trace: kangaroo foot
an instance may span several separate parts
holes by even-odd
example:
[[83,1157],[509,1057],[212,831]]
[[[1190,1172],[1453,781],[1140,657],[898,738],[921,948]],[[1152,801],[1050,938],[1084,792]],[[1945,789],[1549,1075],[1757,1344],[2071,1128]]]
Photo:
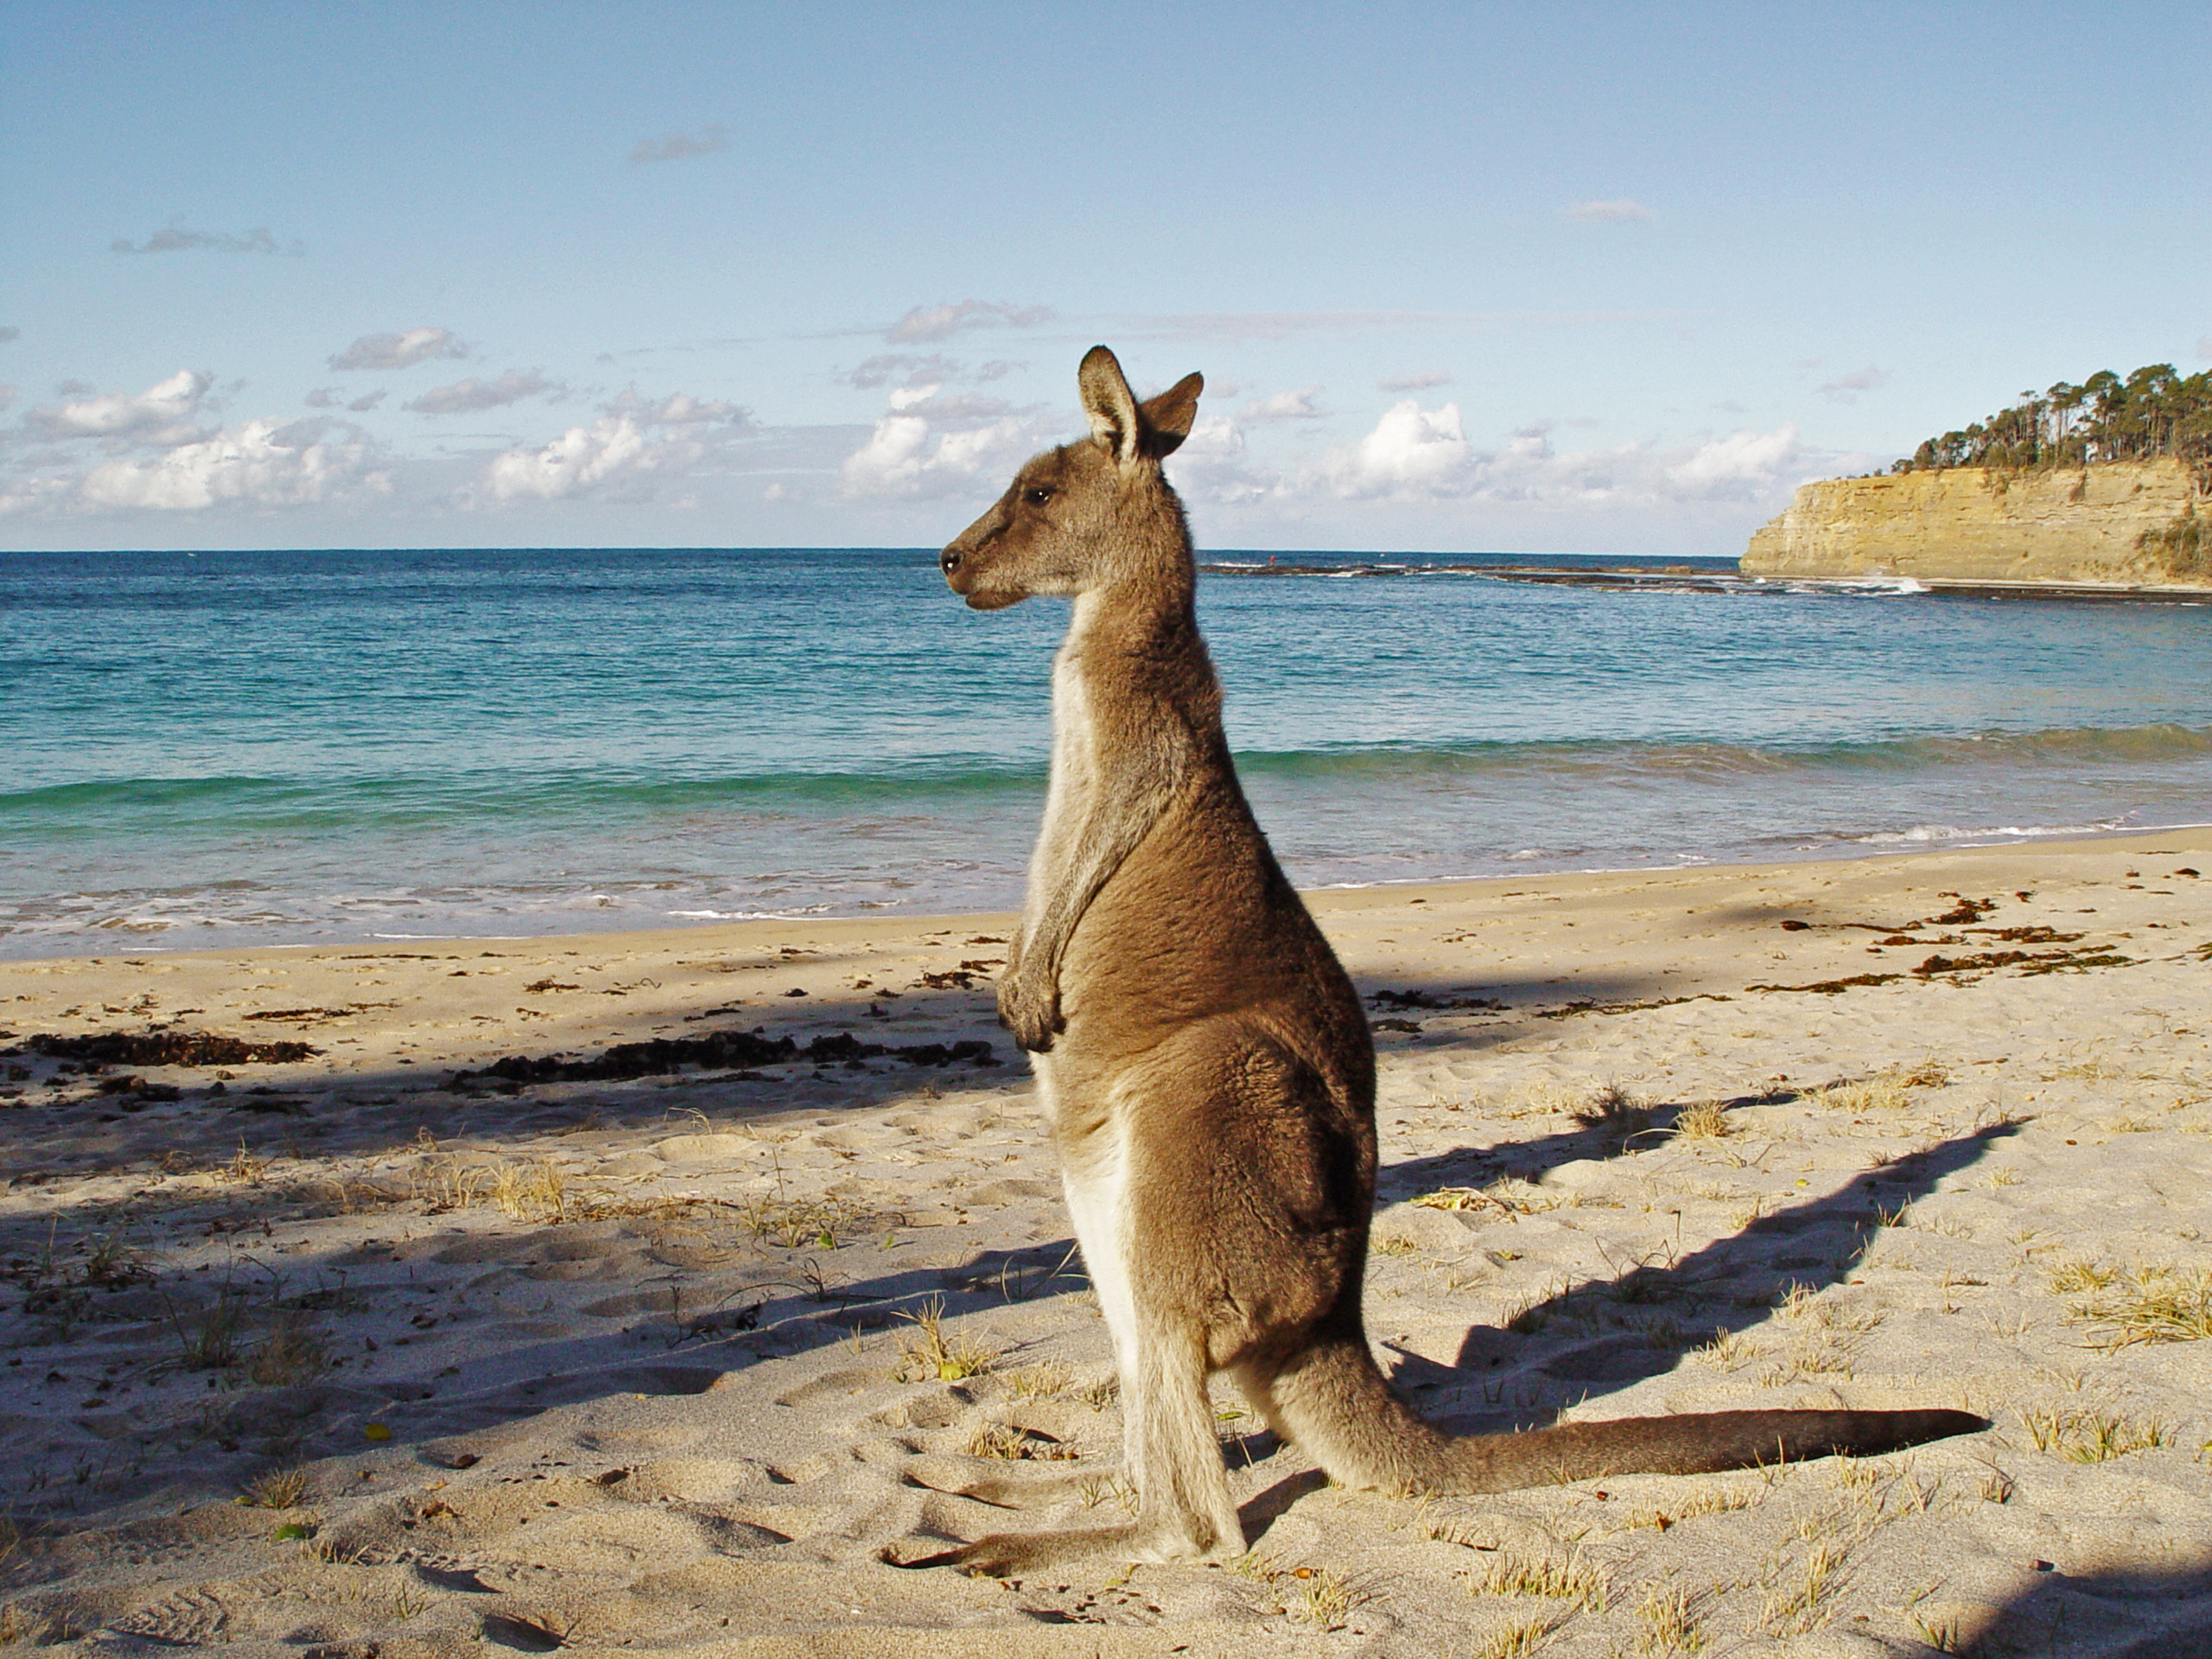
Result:
[[887,1553],[883,1558],[889,1565],[908,1568],[953,1566],[974,1575],[1002,1578],[1023,1576],[1086,1557],[1107,1556],[1122,1559],[1152,1559],[1133,1549],[1138,1532],[1133,1525],[1097,1528],[1039,1531],[1035,1533],[991,1534],[964,1546],[917,1559],[900,1559]]
[[1045,1508],[1101,1488],[1110,1478],[1094,1472],[1079,1474],[1063,1472],[1016,1475],[1006,1474],[1004,1465],[980,1460],[945,1456],[915,1458],[903,1471],[906,1480],[926,1488],[1008,1509]]

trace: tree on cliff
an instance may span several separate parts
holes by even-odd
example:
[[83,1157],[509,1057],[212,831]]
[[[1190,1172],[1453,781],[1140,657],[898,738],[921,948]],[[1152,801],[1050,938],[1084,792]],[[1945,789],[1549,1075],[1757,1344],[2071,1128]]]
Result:
[[1911,459],[1895,463],[1894,472],[1967,466],[2035,468],[2172,456],[2192,466],[2205,493],[2212,493],[2212,370],[2185,378],[2169,363],[2140,367],[2124,380],[2110,370],[2099,372],[2077,386],[2061,381],[2042,394],[2027,391],[2014,405],[1978,422],[1922,443]]

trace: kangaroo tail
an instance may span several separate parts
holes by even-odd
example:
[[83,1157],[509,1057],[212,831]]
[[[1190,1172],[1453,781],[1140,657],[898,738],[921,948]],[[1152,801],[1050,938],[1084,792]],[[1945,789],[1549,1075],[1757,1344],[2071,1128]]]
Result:
[[1470,1437],[1453,1441],[1441,1491],[1481,1493],[1621,1474],[1700,1474],[1836,1455],[1875,1455],[1991,1427],[1988,1420],[1960,1410],[1767,1410],[1638,1418],[1565,1425],[1530,1431]]
[[1982,1417],[1955,1410],[1802,1410],[1741,1411],[1570,1424],[1520,1432],[1465,1437],[1447,1436],[1418,1417],[1382,1376],[1360,1336],[1322,1336],[1272,1378],[1273,1416],[1340,1484],[1404,1492],[1483,1493],[1626,1474],[1700,1474],[1841,1454],[1875,1455],[1991,1427]]

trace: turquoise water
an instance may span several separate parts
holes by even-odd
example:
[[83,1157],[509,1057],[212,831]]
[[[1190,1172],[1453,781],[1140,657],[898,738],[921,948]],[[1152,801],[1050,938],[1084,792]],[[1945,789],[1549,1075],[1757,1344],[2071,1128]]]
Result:
[[[0,956],[655,926],[763,914],[928,913],[1012,903],[1042,799],[1048,737],[1048,660],[1066,614],[1054,601],[978,616],[945,592],[928,550],[557,551],[0,555]],[[1308,884],[1865,853],[1933,843],[2212,820],[2212,606],[1969,599],[1861,589],[1658,581],[1642,592],[1528,585],[1417,572],[1367,578],[1208,574],[1200,599],[1249,792],[1293,878]]]

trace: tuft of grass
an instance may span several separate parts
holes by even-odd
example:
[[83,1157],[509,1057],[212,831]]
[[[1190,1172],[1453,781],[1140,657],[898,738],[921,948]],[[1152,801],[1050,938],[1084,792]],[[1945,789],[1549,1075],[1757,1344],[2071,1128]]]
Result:
[[1647,1528],[1663,1532],[1681,1522],[1705,1515],[1747,1510],[1754,1501],[1749,1493],[1724,1488],[1694,1495],[1671,1509],[1642,1508],[1632,1510],[1620,1530],[1635,1530]]
[[0,1603],[0,1647],[41,1647],[56,1644],[67,1638],[67,1632],[49,1618],[32,1613],[14,1601]]
[[1413,1240],[1395,1235],[1374,1238],[1370,1245],[1371,1254],[1385,1256],[1397,1256],[1414,1254],[1419,1247]]
[[1854,1306],[1820,1296],[1819,1292],[1802,1284],[1794,1285],[1777,1310],[1778,1317],[1807,1330],[1862,1335],[1877,1328],[1886,1316],[1880,1310],[1863,1306]]
[[1675,1659],[1679,1656],[1693,1656],[1705,1650],[1708,1641],[1692,1608],[1689,1595],[1678,1586],[1652,1585],[1635,1613],[1636,1654],[1645,1659]]
[[[1136,1489],[1119,1475],[1095,1475],[1084,1478],[1079,1489],[1079,1495],[1086,1509],[1095,1508],[1110,1498],[1127,1513],[1134,1515],[1139,1501]],[[1259,1555],[1239,1558],[1237,1570],[1249,1577],[1264,1577],[1258,1570],[1246,1565],[1255,1561],[1264,1563],[1268,1559]]]
[[1073,1447],[1041,1434],[1009,1425],[987,1422],[977,1425],[966,1444],[966,1455],[973,1458],[1012,1461],[1076,1461],[1081,1455]]
[[2172,1444],[2173,1431],[2157,1418],[2135,1419],[2122,1413],[2085,1408],[2029,1408],[2021,1413],[2022,1425],[2035,1449],[2052,1453],[2070,1462],[2087,1464],[2106,1462],[2140,1450]]
[[988,1372],[1002,1353],[964,1334],[947,1334],[943,1323],[943,1296],[933,1296],[916,1312],[897,1315],[915,1328],[901,1342],[901,1364],[893,1370],[894,1380],[904,1382],[928,1380],[957,1381]]
[[1054,1361],[1047,1362],[1008,1374],[1006,1380],[1017,1400],[1044,1398],[1064,1393],[1074,1384],[1074,1374],[1065,1365]]
[[212,1305],[188,1316],[172,1315],[180,1346],[177,1365],[185,1370],[226,1370],[239,1362],[248,1328],[246,1300],[243,1293],[228,1285],[223,1285]]
[[501,1212],[516,1220],[558,1224],[570,1218],[570,1197],[563,1171],[550,1157],[542,1157],[526,1164],[502,1164],[495,1170],[490,1190],[491,1200]]
[[1876,1078],[1849,1082],[1840,1082],[1808,1092],[1804,1102],[1816,1110],[1827,1110],[1851,1115],[1862,1115],[1869,1112],[1907,1109],[1912,1103],[1904,1085],[1888,1078]]
[[2047,1269],[2048,1282],[2051,1291],[2062,1294],[2079,1293],[2100,1291],[2113,1284],[2119,1276],[2118,1270],[2103,1267],[2093,1259],[2083,1257],[2062,1261]]
[[1495,1632],[1474,1650],[1474,1659],[1528,1659],[1548,1644],[1549,1638],[1574,1617],[1571,1611],[1550,1611],[1516,1621]]
[[1687,1106],[1678,1114],[1673,1127],[1674,1138],[1689,1140],[1721,1139],[1731,1134],[1735,1129],[1722,1103],[1705,1100]]
[[750,1203],[741,1213],[741,1220],[757,1240],[775,1242],[788,1249],[817,1248],[832,1249],[841,1248],[841,1236],[850,1234],[861,1217],[850,1206],[828,1200],[788,1200],[763,1197]]
[[248,1506],[275,1510],[287,1510],[298,1506],[308,1494],[309,1478],[304,1468],[289,1467],[267,1471],[247,1483],[239,1502]]
[[1768,1634],[1781,1638],[1806,1636],[1824,1626],[1833,1617],[1832,1599],[1838,1584],[1844,1552],[1837,1545],[1822,1541],[1808,1553],[1799,1580],[1793,1587],[1770,1592],[1762,1608],[1761,1623]]
[[2083,1286],[2090,1292],[2072,1304],[2072,1318],[2097,1328],[2097,1340],[2113,1350],[2135,1344],[2195,1340],[2212,1337],[2212,1267],[2185,1269],[2160,1266],[2136,1267],[2106,1280],[2105,1284]]
[[1646,1131],[1650,1127],[1654,1109],[1618,1082],[1607,1082],[1588,1093],[1579,1103],[1570,1109],[1570,1115],[1578,1127],[1624,1142]]
[[1291,1617],[1325,1631],[1340,1629],[1352,1608],[1367,1598],[1340,1575],[1323,1567],[1294,1568],[1290,1576],[1297,1583],[1288,1610]]
[[1509,1114],[1512,1115],[1563,1114],[1576,1115],[1586,1108],[1589,1097],[1588,1090],[1547,1079],[1539,1079],[1529,1084],[1522,1092],[1522,1109]]
[[319,1375],[331,1367],[331,1357],[322,1334],[298,1318],[282,1317],[260,1342],[243,1355],[243,1368],[252,1382],[263,1386],[290,1386]]
[[1960,1655],[1967,1652],[1967,1639],[1960,1620],[1957,1616],[1930,1620],[1915,1612],[1911,1616],[1914,1628],[1921,1641],[1939,1654]]
[[1472,1595],[1565,1601],[1593,1612],[1602,1612],[1607,1602],[1610,1583],[1603,1573],[1573,1553],[1561,1559],[1502,1550],[1480,1574],[1469,1574],[1466,1582]]
[[155,1276],[153,1262],[144,1252],[124,1242],[118,1231],[85,1236],[65,1249],[57,1248],[58,1222],[50,1222],[49,1235],[33,1255],[11,1258],[0,1266],[0,1280],[15,1285],[25,1292],[21,1310],[26,1314],[57,1316],[65,1322],[83,1315],[93,1304],[94,1291],[118,1291],[152,1281]]

